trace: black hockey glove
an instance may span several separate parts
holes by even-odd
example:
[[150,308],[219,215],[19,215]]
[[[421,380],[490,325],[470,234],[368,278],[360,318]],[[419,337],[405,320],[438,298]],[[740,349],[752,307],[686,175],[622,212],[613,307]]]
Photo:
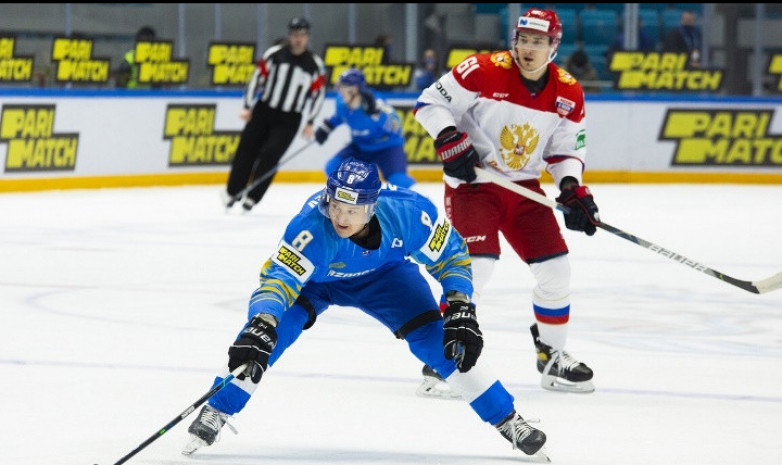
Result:
[[370,116],[374,116],[379,112],[375,96],[370,92],[365,90],[360,92],[362,99],[362,107],[366,114]]
[[475,365],[483,347],[482,333],[479,328],[476,315],[476,306],[472,303],[455,301],[450,303],[443,315],[444,320],[443,325],[445,331],[443,343],[445,357],[449,359],[455,359],[459,371],[463,373],[468,371]]
[[467,134],[454,129],[454,130],[442,133],[434,140],[434,146],[437,153],[442,160],[445,174],[461,179],[467,182],[471,182],[477,178],[474,168],[479,162],[479,155],[475,150]]
[[328,121],[324,121],[323,124],[318,127],[315,133],[315,139],[318,144],[321,145],[326,141],[330,133],[334,128],[334,127],[329,124]]
[[236,377],[242,381],[246,376],[250,376],[252,382],[257,384],[267,368],[269,357],[277,342],[277,335],[275,326],[263,320],[260,316],[256,315],[251,320],[228,350],[229,360],[228,367],[231,372],[245,363],[249,363],[245,371]]
[[561,192],[560,196],[556,198],[557,202],[565,206],[570,210],[564,214],[565,224],[568,229],[585,232],[588,236],[592,236],[596,231],[596,225],[600,223],[598,208],[594,202],[592,194],[587,186],[571,183],[565,185]]

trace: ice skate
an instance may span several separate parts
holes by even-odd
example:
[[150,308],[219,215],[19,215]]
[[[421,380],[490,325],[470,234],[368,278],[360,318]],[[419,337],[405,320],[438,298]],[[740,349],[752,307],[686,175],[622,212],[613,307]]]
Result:
[[556,391],[583,393],[590,393],[596,390],[592,381],[593,372],[587,365],[574,359],[565,350],[557,351],[540,341],[537,324],[533,324],[530,328],[534,341],[537,354],[537,370],[542,374],[541,385],[544,389]]
[[[182,450],[182,454],[186,455],[190,455],[200,448],[211,445],[215,442],[219,440],[222,427],[227,424],[226,421],[229,416],[206,404],[202,409],[198,416],[193,422],[188,429],[190,436],[188,442]],[[236,430],[228,423],[229,428],[236,434]]]
[[496,427],[500,434],[511,443],[514,449],[519,449],[527,455],[540,459],[544,461],[550,462],[548,455],[543,447],[546,441],[546,435],[541,431],[529,425],[519,414],[514,411]]
[[254,199],[246,198],[242,204],[243,212],[244,213],[249,213],[257,203]]
[[237,198],[230,195],[226,190],[222,190],[220,193],[220,197],[222,202],[226,209],[226,210],[230,210],[231,208],[238,199]]
[[459,399],[461,398],[460,394],[452,390],[445,380],[432,368],[425,364],[422,369],[423,380],[421,384],[417,389],[416,394],[421,397],[447,399]]

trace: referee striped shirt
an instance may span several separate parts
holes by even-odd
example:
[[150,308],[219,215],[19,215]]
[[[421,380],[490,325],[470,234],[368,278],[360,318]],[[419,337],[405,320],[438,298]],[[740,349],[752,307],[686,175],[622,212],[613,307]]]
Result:
[[276,45],[269,48],[258,62],[256,69],[245,87],[244,98],[244,108],[251,108],[259,99],[271,108],[282,112],[304,114],[305,106],[310,101],[307,122],[312,124],[322,108],[325,98],[326,76],[325,67],[321,58],[308,50],[297,56],[292,54],[290,48],[286,45]]

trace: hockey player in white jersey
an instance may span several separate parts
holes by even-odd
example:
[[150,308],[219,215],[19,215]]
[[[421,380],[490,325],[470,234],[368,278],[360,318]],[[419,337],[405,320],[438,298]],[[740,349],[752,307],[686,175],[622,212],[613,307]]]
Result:
[[[532,8],[518,18],[511,50],[471,55],[421,93],[414,109],[416,119],[435,140],[435,149],[443,161],[445,188],[445,211],[454,226],[467,241],[472,261],[476,302],[500,255],[499,233],[503,235],[515,252],[529,267],[537,283],[532,292],[532,307],[536,322],[530,327],[538,357],[537,369],[542,375],[541,384],[545,389],[585,392],[594,391],[592,370],[565,351],[570,313],[570,267],[567,247],[552,210],[495,184],[477,179],[474,167],[478,165],[520,185],[545,195],[539,183],[542,168],[548,172],[561,192],[556,201],[570,208],[564,219],[567,228],[593,235],[599,222],[598,210],[590,190],[581,183],[586,153],[584,96],[581,86],[568,72],[553,63],[562,35],[562,26],[555,11]],[[434,382],[430,367],[424,367],[424,387]]]
[[[473,290],[470,260],[464,240],[426,197],[410,190],[393,186],[382,188],[376,165],[348,158],[329,176],[324,190],[313,195],[289,224],[277,249],[262,267],[259,286],[250,297],[247,322],[228,351],[228,361],[214,381],[214,387],[232,371],[247,363],[247,369],[209,400],[189,428],[190,438],[182,453],[191,454],[200,447],[214,443],[227,419],[244,408],[267,369],[275,364],[284,351],[332,305],[355,307],[377,320],[399,339],[404,340],[415,357],[436,369],[462,395],[482,421],[494,426],[504,438],[527,455],[544,455],[545,434],[527,423],[515,410],[513,397],[493,374],[477,363],[484,342],[476,317],[476,307],[470,300]],[[429,283],[421,273],[419,263],[441,284],[448,305],[442,315]]]

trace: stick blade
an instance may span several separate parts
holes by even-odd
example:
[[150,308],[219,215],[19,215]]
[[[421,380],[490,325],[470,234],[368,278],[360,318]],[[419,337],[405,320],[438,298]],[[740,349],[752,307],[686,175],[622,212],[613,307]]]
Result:
[[759,294],[760,294],[776,290],[782,288],[782,272],[763,280],[752,282],[753,286],[757,289]]

